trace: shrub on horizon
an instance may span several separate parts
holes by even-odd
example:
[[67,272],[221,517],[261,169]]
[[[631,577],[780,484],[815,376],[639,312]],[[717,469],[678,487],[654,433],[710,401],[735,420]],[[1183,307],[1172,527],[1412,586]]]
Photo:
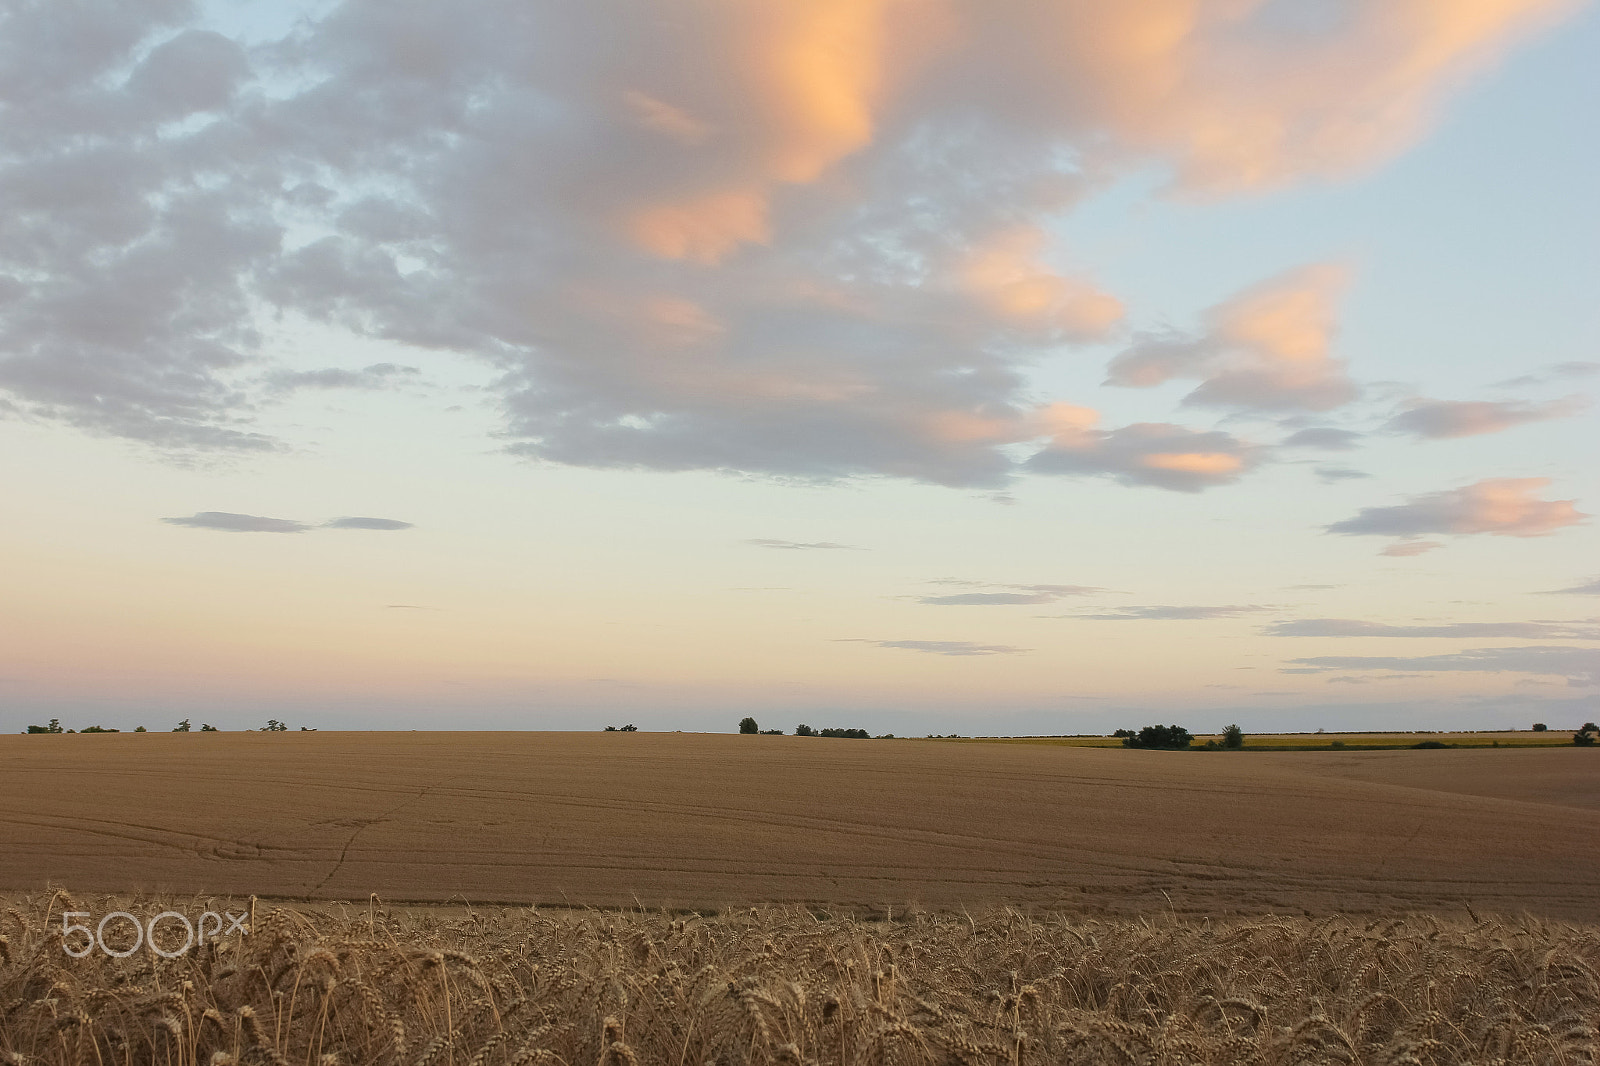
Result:
[[1573,736],[1573,744],[1581,746],[1590,746],[1595,744],[1597,733],[1600,733],[1600,727],[1592,722],[1587,722]]
[[1236,724],[1230,724],[1223,730],[1221,747],[1228,750],[1238,750],[1243,748],[1244,736],[1241,728]]
[[740,721],[739,726],[739,733],[749,735],[759,734],[760,730],[757,721],[752,717],[747,716]]
[[1532,723],[1532,731],[1537,732],[1545,732],[1548,728],[1546,724],[1541,722]]
[[1186,728],[1176,725],[1165,726],[1157,724],[1142,727],[1137,734],[1123,736],[1123,745],[1128,748],[1155,750],[1185,750],[1190,747],[1193,737]]
[[26,730],[27,733],[32,734],[36,733],[40,734],[63,733],[64,729],[60,724],[59,719],[52,718],[48,725],[43,726],[35,725],[29,725]]

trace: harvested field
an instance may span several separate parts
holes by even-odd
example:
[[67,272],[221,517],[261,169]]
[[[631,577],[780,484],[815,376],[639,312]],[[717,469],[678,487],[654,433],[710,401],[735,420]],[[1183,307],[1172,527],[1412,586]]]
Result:
[[1029,917],[1010,910],[967,916],[914,913],[888,923],[822,916],[798,907],[743,910],[708,919],[660,914],[507,910],[392,913],[383,907],[262,909],[248,931],[193,951],[71,958],[58,927],[60,911],[192,914],[227,902],[169,898],[102,900],[44,895],[6,910],[0,946],[0,1062],[45,1066],[94,1062],[229,1066],[236,1063],[399,1064],[506,1064],[887,1066],[1172,1063],[1278,1066],[1313,1063],[1564,1064],[1594,1062],[1600,1009],[1600,929],[1536,920],[1284,918],[1220,920]]
[[[1435,731],[1405,732],[1324,732],[1269,734],[1248,734],[1242,739],[1245,750],[1326,750],[1338,745],[1348,749],[1408,749],[1420,743],[1432,741],[1450,747],[1472,748],[1511,747],[1566,747],[1572,745],[1572,730],[1552,731],[1481,731],[1459,732]],[[935,737],[930,739],[961,743],[1042,744],[1084,747],[1119,748],[1123,746],[1121,739],[1113,736],[1079,736],[979,737]],[[1193,737],[1194,747],[1200,747],[1210,740],[1220,744],[1223,738],[1220,734],[1200,734]]]
[[299,898],[499,901],[713,908],[771,901],[940,909],[1005,904],[1082,912],[1207,914],[1456,912],[1524,913],[1593,922],[1600,914],[1600,752],[1587,749],[1317,753],[1162,753],[1053,746],[596,732],[592,733],[221,733],[0,736],[0,889],[33,890],[57,883],[82,891],[174,890]]

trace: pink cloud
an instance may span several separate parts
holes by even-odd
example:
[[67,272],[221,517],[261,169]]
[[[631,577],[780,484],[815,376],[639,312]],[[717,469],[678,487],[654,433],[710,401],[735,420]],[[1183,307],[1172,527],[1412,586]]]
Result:
[[[1384,535],[1411,537],[1423,534],[1485,534],[1522,537],[1542,536],[1578,523],[1591,516],[1577,510],[1574,500],[1541,500],[1534,494],[1551,483],[1548,478],[1485,479],[1463,488],[1420,495],[1396,506],[1364,508],[1357,516],[1326,527],[1329,532],[1356,535]],[[1399,544],[1384,554],[1415,554]]]
[[1449,401],[1420,399],[1412,402],[1407,409],[1389,420],[1383,428],[1431,439],[1444,439],[1493,433],[1524,424],[1569,416],[1582,411],[1587,405],[1585,398],[1573,396],[1540,404],[1533,404],[1505,401]]
[[1347,270],[1334,264],[1312,264],[1265,281],[1208,310],[1202,334],[1141,335],[1109,364],[1107,384],[1131,387],[1151,387],[1176,378],[1200,379],[1200,384],[1184,400],[1191,405],[1266,411],[1291,410],[1325,411],[1353,400],[1359,391],[1345,374],[1344,363],[1331,355],[1331,341],[1336,328],[1334,301],[1347,282]]

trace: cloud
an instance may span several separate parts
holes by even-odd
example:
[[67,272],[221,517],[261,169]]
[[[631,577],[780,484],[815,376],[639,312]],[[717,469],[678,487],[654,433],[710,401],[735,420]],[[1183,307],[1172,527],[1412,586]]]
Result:
[[358,370],[327,368],[311,371],[276,371],[267,376],[268,383],[274,390],[286,392],[302,389],[379,389],[389,387],[397,377],[419,374],[418,368],[390,363],[377,363]]
[[883,648],[909,650],[944,656],[982,656],[1002,654],[1020,654],[1031,650],[1012,646],[982,644],[964,641],[942,641],[916,640],[876,641],[857,638],[843,638],[838,642],[860,642]]
[[[938,596],[919,597],[917,602],[928,605],[953,606],[1019,605],[1048,603],[1067,597],[1092,595],[1109,591],[1103,588],[1071,585],[1003,585],[998,587],[1020,591],[1006,592],[976,592]],[[957,582],[942,581],[935,583],[948,584]]]
[[1565,677],[1571,687],[1587,687],[1600,684],[1600,650],[1547,646],[1481,648],[1450,654],[1415,657],[1352,656],[1323,656],[1289,660],[1300,667],[1285,672],[1309,673],[1350,670],[1381,670],[1407,672],[1439,672],[1456,671],[1498,673],[1519,673]]
[[1417,539],[1402,539],[1383,548],[1378,554],[1387,557],[1414,557],[1445,546],[1443,542]]
[[1600,362],[1584,361],[1571,361],[1547,366],[1537,373],[1519,376],[1495,383],[1492,387],[1499,388],[1522,388],[1545,384],[1558,379],[1581,379],[1600,373]]
[[1327,532],[1351,535],[1384,535],[1408,537],[1431,533],[1460,534],[1486,534],[1523,537],[1541,536],[1578,523],[1590,516],[1576,510],[1573,500],[1539,500],[1533,494],[1550,483],[1550,478],[1483,479],[1463,488],[1419,495],[1398,506],[1363,508],[1355,517],[1327,526]]
[[[1347,270],[1333,264],[1313,264],[1270,279],[1208,310],[1205,331],[1197,335],[1175,333],[1135,335],[1134,344],[1113,359],[1108,367],[1107,385],[1146,388],[1178,378],[1200,379],[1201,384],[1185,397],[1185,404],[1248,411],[1326,411],[1352,401],[1360,392],[1346,375],[1343,361],[1333,358],[1330,349],[1335,328],[1334,299],[1347,283]],[[1305,430],[1294,437],[1326,440],[1342,430]],[[1341,446],[1349,446],[1349,437],[1336,437]]]
[[1355,431],[1329,427],[1310,427],[1295,432],[1280,443],[1280,447],[1300,447],[1334,451],[1342,451],[1356,449],[1366,434]]
[[223,512],[200,512],[188,517],[174,517],[162,518],[161,522],[176,525],[233,532],[300,533],[312,528],[307,524],[290,520]]
[[1574,396],[1539,404],[1513,402],[1416,400],[1404,411],[1388,420],[1382,428],[1394,432],[1403,432],[1427,439],[1446,439],[1499,432],[1518,425],[1573,415],[1588,406],[1585,398]]
[[781,550],[847,550],[858,551],[867,549],[849,545],[831,542],[798,542],[761,538],[747,539],[744,543],[755,546]]
[[1363,471],[1342,467],[1316,467],[1313,472],[1319,480],[1326,484],[1331,484],[1346,480],[1352,480],[1369,478],[1373,476]]
[[1139,423],[1109,431],[1094,429],[1098,415],[1089,409],[1056,403],[1042,412],[1041,423],[1050,434],[1050,443],[1027,460],[1025,468],[1036,473],[1075,476],[1108,476],[1123,484],[1150,486],[1190,493],[1236,481],[1259,462],[1259,450],[1223,431],[1197,431],[1166,423]]
[[1600,579],[1596,579],[1585,584],[1568,588],[1548,591],[1539,594],[1566,594],[1589,595],[1600,595]]
[[1195,606],[1146,605],[1114,608],[1102,613],[1063,615],[1058,617],[1086,620],[1107,621],[1151,620],[1202,620],[1232,617],[1242,614],[1274,610],[1270,607],[1257,605]]
[[[371,380],[313,371],[274,382],[267,363],[275,316],[290,316],[494,368],[506,445],[517,454],[590,467],[733,470],[813,479],[873,475],[1000,488],[1037,434],[1027,368],[1053,346],[1107,338],[1122,304],[1045,237],[1078,200],[1120,177],[1163,167],[1182,195],[1218,195],[1352,173],[1412,143],[1446,94],[1515,41],[1570,9],[1562,0],[1356,0],[1311,30],[1279,4],[853,0],[727,4],[666,0],[540,5],[484,0],[438,6],[333,0],[277,41],[245,46],[200,24],[202,6],[171,0],[12,5],[0,17],[0,134],[0,392],[23,412],[176,450],[282,448],[251,421],[284,387],[358,387]],[[1192,401],[1225,407],[1326,409],[1351,390],[1326,349],[1334,275],[1314,267],[1221,306],[1201,339],[1224,353]],[[1129,458],[1117,437],[1073,470],[1188,491],[1230,480],[1247,464],[1229,444]]]
[[[318,527],[297,521],[223,512],[200,512],[192,516],[161,518],[162,522],[177,525],[234,532],[300,533]],[[399,530],[412,528],[414,524],[392,519],[365,517],[342,517],[322,523],[320,528],[379,530]]]
[[1276,622],[1262,628],[1263,634],[1270,636],[1313,637],[1340,637],[1453,638],[1480,639],[1510,638],[1519,639],[1600,640],[1600,624],[1593,621],[1557,622],[1448,623],[1444,624],[1400,626],[1349,619],[1297,619]]
[[323,523],[323,528],[374,530],[401,530],[414,528],[413,523],[391,519],[368,517],[342,517]]

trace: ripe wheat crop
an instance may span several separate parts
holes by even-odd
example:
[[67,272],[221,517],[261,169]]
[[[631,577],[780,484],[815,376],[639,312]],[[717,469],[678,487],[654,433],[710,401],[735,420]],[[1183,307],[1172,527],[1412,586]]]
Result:
[[[794,906],[736,910],[713,917],[644,912],[390,909],[378,905],[256,909],[251,932],[169,960],[154,954],[67,956],[60,930],[60,911],[89,909],[60,894],[19,899],[4,914],[0,948],[0,1062],[20,1064],[367,1064],[477,1066],[544,1063],[568,1066],[1022,1066],[1026,1064],[1593,1063],[1600,1010],[1600,928],[1530,918],[1232,919],[1083,918],[1002,910],[978,915],[911,912],[889,921],[825,915]],[[141,898],[120,906],[137,914],[184,908],[185,901]]]

